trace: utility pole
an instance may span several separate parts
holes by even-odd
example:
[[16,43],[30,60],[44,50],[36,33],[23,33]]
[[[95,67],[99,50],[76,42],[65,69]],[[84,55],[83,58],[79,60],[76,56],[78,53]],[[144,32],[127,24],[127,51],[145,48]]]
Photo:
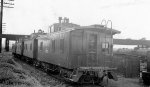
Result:
[[[15,7],[10,7],[15,4],[11,3],[5,2],[2,1],[4,0],[1,0],[1,5],[0,18],[0,34],[2,37],[2,32],[3,24],[3,7],[8,8],[13,8]],[[2,50],[2,38],[1,36],[0,38],[0,54]],[[10,6],[8,6],[3,6],[3,4],[8,5]],[[15,1],[13,0],[7,0],[11,2],[11,1]]]
[[[0,35],[2,35],[2,26],[3,22],[2,24],[3,16],[3,0],[1,0],[1,6],[0,19]],[[2,38],[0,36],[0,54],[2,50]]]

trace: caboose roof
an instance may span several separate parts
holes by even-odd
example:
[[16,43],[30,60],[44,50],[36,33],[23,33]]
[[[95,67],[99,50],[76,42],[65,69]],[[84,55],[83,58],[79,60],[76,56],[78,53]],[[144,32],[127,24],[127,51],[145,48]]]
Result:
[[84,26],[76,27],[76,29],[84,29],[93,30],[105,33],[111,33],[112,31],[112,34],[117,34],[122,33],[120,31],[113,29],[105,27],[102,25],[93,25],[89,26]]
[[41,39],[47,40],[51,39],[47,36],[49,35],[41,35],[36,38],[37,39]]
[[67,32],[79,30],[88,30],[95,31],[103,33],[111,34],[111,31],[113,35],[116,34],[122,33],[120,31],[113,29],[104,27],[103,25],[91,25],[89,26],[78,26],[70,28],[69,27],[64,29],[60,31],[50,33],[50,35],[54,34],[58,34],[63,32]]

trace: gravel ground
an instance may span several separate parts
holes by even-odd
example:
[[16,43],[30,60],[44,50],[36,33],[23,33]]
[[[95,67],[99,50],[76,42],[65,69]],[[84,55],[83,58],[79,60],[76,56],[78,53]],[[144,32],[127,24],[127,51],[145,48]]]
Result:
[[[67,87],[66,85],[62,83],[57,80],[56,80],[52,77],[41,71],[37,69],[36,69],[33,67],[21,61],[14,58],[19,65],[21,65],[18,67],[21,67],[23,71],[27,72],[31,78],[30,78],[27,80],[31,82],[33,81],[30,79],[34,78],[35,81],[40,85],[42,85],[39,87]],[[146,87],[139,84],[139,80],[138,79],[134,79],[128,78],[119,77],[119,80],[117,81],[109,80],[108,86],[106,87]],[[33,87],[31,86],[23,86],[25,85],[21,86],[22,85],[16,86],[4,86],[1,84],[0,83],[0,87]],[[84,87],[97,87],[99,86],[85,86]],[[70,87],[78,87],[80,86],[69,86]],[[79,87],[83,87],[83,86],[81,86]],[[39,86],[34,86],[37,87]],[[0,56],[1,58],[1,54]],[[10,55],[11,57],[11,54]]]
[[130,79],[132,78],[124,78],[122,77],[118,79],[118,81],[109,80],[109,84],[108,87],[144,87],[139,83],[139,79],[137,78],[132,79],[134,78]]

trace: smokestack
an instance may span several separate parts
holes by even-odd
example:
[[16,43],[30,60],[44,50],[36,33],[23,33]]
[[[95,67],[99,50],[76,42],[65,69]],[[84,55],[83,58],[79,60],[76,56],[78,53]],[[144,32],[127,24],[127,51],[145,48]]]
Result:
[[58,21],[59,19],[59,23],[61,23],[62,17],[59,17]]
[[69,18],[67,18],[66,21],[66,23],[69,23]]
[[68,22],[67,21],[67,18],[65,16],[64,18],[64,23]]

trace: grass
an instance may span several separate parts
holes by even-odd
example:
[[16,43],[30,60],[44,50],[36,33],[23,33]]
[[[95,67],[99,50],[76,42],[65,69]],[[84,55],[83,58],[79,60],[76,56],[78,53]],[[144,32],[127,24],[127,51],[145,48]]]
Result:
[[22,69],[22,66],[13,60],[12,56],[5,54],[0,54],[0,87],[42,87],[40,83],[26,71]]

